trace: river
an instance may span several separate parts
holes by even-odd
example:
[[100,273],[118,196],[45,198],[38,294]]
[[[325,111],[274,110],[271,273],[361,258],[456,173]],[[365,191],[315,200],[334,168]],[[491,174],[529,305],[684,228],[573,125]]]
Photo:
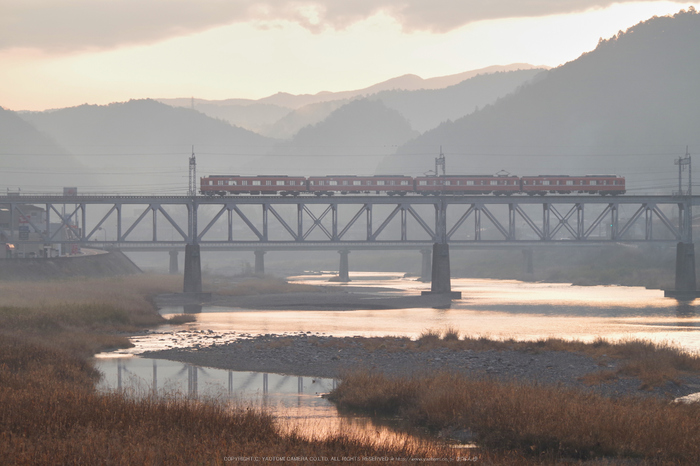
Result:
[[[105,375],[100,386],[103,390],[122,389],[140,396],[151,393],[180,393],[186,396],[212,397],[265,406],[295,425],[309,423],[318,431],[319,421],[330,430],[349,423],[363,425],[371,421],[339,417],[332,405],[319,396],[333,388],[334,380],[271,374],[245,373],[194,367],[176,362],[139,358],[141,351],[172,347],[200,345],[216,336],[220,342],[252,335],[306,333],[339,336],[380,336],[391,335],[416,337],[428,329],[458,329],[462,334],[500,339],[510,338],[526,340],[552,337],[590,341],[600,337],[611,340],[634,338],[672,344],[693,352],[700,352],[700,319],[695,310],[695,303],[680,303],[673,299],[663,297],[663,291],[623,286],[573,286],[569,284],[523,282],[512,280],[468,279],[452,279],[453,290],[462,292],[463,299],[453,301],[449,308],[337,311],[259,311],[205,306],[195,316],[197,321],[174,327],[167,326],[133,339],[134,348],[97,356],[97,366]],[[376,295],[406,296],[419,294],[430,286],[398,273],[353,273],[349,284],[328,282],[333,273],[292,276],[290,282],[347,288],[358,287],[374,287]],[[182,307],[160,309],[163,315],[183,313]],[[383,428],[372,425],[372,429],[384,432]]]

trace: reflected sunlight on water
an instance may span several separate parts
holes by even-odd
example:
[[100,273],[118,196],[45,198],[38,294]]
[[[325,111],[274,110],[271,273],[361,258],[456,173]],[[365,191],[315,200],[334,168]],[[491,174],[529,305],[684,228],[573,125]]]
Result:
[[[338,336],[406,336],[415,338],[428,329],[457,328],[463,335],[528,340],[552,337],[590,341],[600,337],[611,340],[634,338],[673,344],[693,352],[700,351],[700,321],[693,303],[681,303],[663,296],[663,291],[637,287],[609,286],[572,286],[568,284],[519,282],[514,280],[452,279],[452,290],[462,292],[463,300],[453,301],[449,309],[418,308],[385,310],[309,310],[255,311],[206,305],[194,315],[197,321],[176,326],[164,326],[144,335],[131,338],[135,348],[98,355],[96,366],[106,374],[100,387],[104,390],[121,389],[138,396],[154,393],[216,398],[231,403],[245,403],[271,410],[284,430],[311,437],[341,434],[384,442],[421,442],[419,438],[402,433],[367,418],[340,416],[332,404],[319,395],[333,389],[334,380],[269,374],[235,372],[193,366],[177,362],[131,357],[147,350],[217,344],[261,334],[295,334],[300,332]],[[346,284],[327,282],[334,274],[297,276],[289,280],[298,283],[336,287],[381,296],[417,296],[430,285],[396,273],[351,273],[352,282]],[[163,315],[183,313],[183,307],[160,309]]]

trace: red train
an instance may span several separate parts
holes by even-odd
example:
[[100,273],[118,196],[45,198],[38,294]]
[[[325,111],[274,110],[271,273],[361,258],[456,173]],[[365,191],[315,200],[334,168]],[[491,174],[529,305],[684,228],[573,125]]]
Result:
[[246,176],[241,175],[212,175],[200,178],[200,193],[207,196],[237,194],[297,196],[303,194],[325,195],[370,193],[403,196],[407,194],[436,195],[463,195],[486,194],[502,195],[523,194],[533,195],[560,194],[581,194],[618,195],[626,193],[624,177],[613,175],[587,175],[583,176],[553,175],[525,176],[521,177],[510,175],[469,175],[427,176],[412,177],[403,175],[386,175],[364,176],[348,175],[303,177],[299,176],[271,175]]

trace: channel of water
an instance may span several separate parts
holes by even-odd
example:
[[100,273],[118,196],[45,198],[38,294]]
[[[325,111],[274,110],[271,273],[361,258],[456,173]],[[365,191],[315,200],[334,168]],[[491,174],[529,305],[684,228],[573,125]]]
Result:
[[[700,316],[696,315],[695,302],[681,303],[663,296],[663,291],[621,286],[573,286],[569,284],[524,282],[509,280],[470,279],[452,279],[453,290],[462,291],[463,299],[456,301],[447,309],[414,309],[335,311],[253,311],[241,309],[206,306],[195,314],[196,321],[178,326],[161,327],[148,334],[133,339],[134,348],[98,355],[95,364],[105,374],[100,388],[104,390],[125,390],[138,396],[153,393],[178,393],[184,396],[209,397],[258,406],[271,410],[280,418],[314,436],[324,432],[356,430],[361,435],[369,429],[375,437],[389,438],[401,434],[368,419],[341,416],[329,402],[320,396],[333,388],[335,380],[272,374],[235,372],[138,357],[139,353],[146,350],[211,344],[213,335],[220,342],[262,334],[292,334],[300,332],[338,336],[375,336],[396,335],[414,337],[429,329],[455,328],[468,335],[528,340],[549,337],[591,341],[599,337],[611,340],[633,338],[673,344],[692,352],[700,352]],[[358,287],[375,287],[374,295],[410,296],[419,294],[430,286],[398,273],[353,273],[349,284],[327,282],[333,273],[302,275],[290,278],[290,282],[347,288]],[[162,315],[182,314],[181,308],[161,308]]]

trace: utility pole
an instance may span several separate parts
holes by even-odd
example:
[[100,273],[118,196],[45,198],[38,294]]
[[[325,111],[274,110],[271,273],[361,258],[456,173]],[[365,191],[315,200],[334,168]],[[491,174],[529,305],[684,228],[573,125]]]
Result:
[[[692,196],[692,181],[691,158],[689,152],[688,146],[686,146],[686,152],[685,157],[678,157],[674,162],[675,165],[678,165],[679,169],[678,176],[678,181],[679,185],[678,192],[674,194],[681,196]],[[685,193],[682,188],[682,172],[685,166],[689,167],[688,168],[688,189]]]
[[193,197],[196,196],[197,192],[196,166],[196,159],[194,151],[194,147],[192,145],[192,153],[189,159],[189,188],[188,195]]

